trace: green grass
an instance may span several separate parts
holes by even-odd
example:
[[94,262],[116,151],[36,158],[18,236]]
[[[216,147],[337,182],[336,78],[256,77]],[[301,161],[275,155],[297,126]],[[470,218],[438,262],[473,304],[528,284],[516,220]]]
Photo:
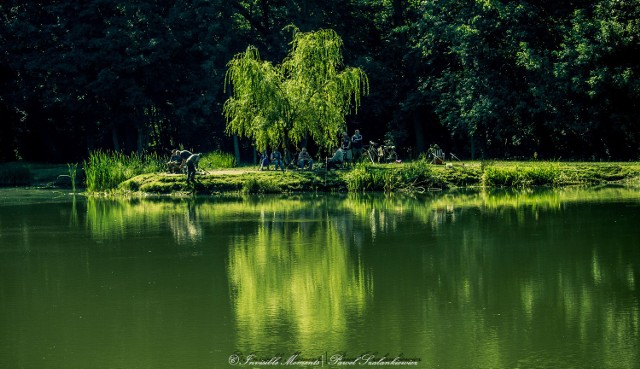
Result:
[[224,168],[234,168],[236,165],[235,157],[232,154],[219,151],[212,152],[203,154],[200,160],[198,165],[200,169],[207,170],[212,170]]
[[117,152],[112,152],[94,151],[90,153],[88,160],[84,162],[84,167],[86,179],[86,188],[88,192],[108,191],[117,188],[119,184],[135,176],[142,174],[159,172],[164,170],[164,161],[155,154],[151,154],[141,155],[134,153],[127,155]]
[[483,185],[487,187],[519,187],[542,186],[555,186],[559,184],[562,172],[558,163],[554,162],[534,162],[530,163],[519,163],[509,166],[499,166],[491,165],[485,166],[482,181]]
[[72,192],[76,194],[76,183],[78,164],[76,163],[72,163],[74,164],[69,163],[68,165],[67,163],[69,174],[69,176],[72,188]]
[[[149,173],[131,177],[118,184],[115,174],[109,188],[116,186],[119,191],[135,191],[153,193],[178,193],[182,192],[208,194],[229,192],[253,194],[306,192],[313,191],[338,192],[399,192],[418,193],[436,189],[446,189],[460,187],[516,188],[557,187],[572,185],[595,185],[614,182],[636,184],[640,182],[640,163],[584,163],[532,161],[528,162],[507,162],[503,161],[487,162],[473,161],[452,163],[448,165],[431,165],[425,159],[399,164],[378,164],[362,163],[354,165],[350,170],[339,170],[310,172],[306,171],[258,171],[244,167],[215,171],[223,165],[206,164],[207,174],[199,174],[195,185],[187,184],[185,174]],[[119,167],[112,163],[105,168]],[[219,157],[225,157],[220,154],[213,154]]]
[[436,166],[423,159],[401,164],[386,164],[382,165],[366,163],[357,164],[352,171],[348,172],[344,177],[350,192],[380,191],[388,192],[423,192],[433,189],[440,189],[454,187],[474,186],[480,184],[479,173],[477,169],[461,166]]

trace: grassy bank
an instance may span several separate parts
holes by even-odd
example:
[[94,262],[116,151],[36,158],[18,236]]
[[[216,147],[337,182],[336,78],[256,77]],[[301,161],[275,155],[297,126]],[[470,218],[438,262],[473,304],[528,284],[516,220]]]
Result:
[[347,170],[320,171],[288,171],[284,173],[273,171],[258,172],[254,167],[237,168],[222,170],[210,170],[198,176],[198,183],[191,185],[186,184],[184,175],[160,173],[151,173],[134,177],[117,186],[119,191],[128,191],[152,193],[196,192],[208,194],[226,192],[257,193],[279,193],[313,191],[340,191],[359,192],[374,191],[419,193],[434,190],[441,190],[460,187],[519,187],[547,186],[556,187],[571,185],[595,185],[614,182],[621,183],[640,184],[640,163],[572,163],[550,162],[506,162],[502,161],[490,162],[458,162],[451,165],[432,165],[420,160],[412,163],[378,165],[358,164]]
[[[209,194],[226,192],[249,193],[284,193],[314,191],[331,192],[359,192],[376,191],[416,193],[462,187],[511,187],[522,188],[538,186],[558,187],[572,185],[597,185],[607,183],[622,183],[640,187],[640,162],[601,163],[597,162],[556,162],[534,161],[527,162],[483,161],[456,162],[450,165],[431,165],[424,161],[385,165],[357,164],[348,169],[325,171],[288,171],[284,173],[273,171],[257,171],[257,167],[224,168],[235,166],[234,159],[227,154],[219,153],[207,153],[200,164],[201,171],[195,185],[185,183],[185,174],[170,174],[165,172],[163,159],[155,157],[144,157],[94,153],[82,167],[86,172],[86,192],[97,193],[113,192],[117,193],[136,192],[164,194],[175,193],[193,193]],[[66,165],[54,165],[19,163],[0,164],[0,186],[38,186],[69,182],[70,167]],[[78,187],[84,186],[85,182],[78,179]],[[61,182],[60,177],[65,178],[66,182]]]
[[[86,187],[88,192],[97,192],[113,190],[117,189],[122,183],[136,176],[156,173],[160,173],[166,170],[166,164],[167,158],[163,158],[155,154],[139,154],[133,153],[129,155],[118,153],[98,151],[90,152],[88,160],[84,164],[84,170],[86,177]],[[203,154],[200,163],[200,167],[204,169],[232,167],[235,165],[235,160],[232,155],[223,153],[217,151]]]
[[194,185],[186,183],[184,174],[176,174],[160,173],[139,175],[124,182],[117,189],[125,191],[166,194],[180,192],[194,192],[211,194],[229,192],[247,193],[249,194],[303,192],[312,191],[340,191],[347,190],[342,176],[338,172],[334,171],[327,173],[305,171],[271,172],[260,172],[253,169],[241,168],[236,168],[229,170],[209,171],[205,174],[197,175],[197,181]]

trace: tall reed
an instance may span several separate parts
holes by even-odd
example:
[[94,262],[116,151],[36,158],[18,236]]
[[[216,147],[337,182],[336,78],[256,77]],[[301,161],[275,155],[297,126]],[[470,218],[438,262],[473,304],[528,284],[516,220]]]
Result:
[[88,160],[84,162],[84,166],[86,178],[87,191],[91,192],[115,189],[119,184],[128,179],[140,174],[157,172],[162,170],[164,161],[155,154],[141,154],[133,153],[128,155],[118,152],[106,152],[99,150],[90,153]]
[[205,170],[210,170],[224,168],[232,168],[236,166],[235,158],[232,154],[219,151],[215,151],[203,154],[199,161],[199,167]]
[[76,191],[76,184],[77,170],[78,164],[76,163],[70,164],[72,163],[68,163],[67,165],[72,188],[72,192],[75,193]]
[[423,192],[431,187],[438,186],[441,181],[436,176],[431,166],[427,160],[419,160],[398,166],[376,166],[366,163],[357,164],[353,170],[344,177],[347,183],[347,189],[351,192],[368,191],[401,192]]
[[348,191],[352,192],[369,191],[385,191],[384,176],[382,171],[378,170],[372,165],[365,162],[355,164],[355,167],[348,173],[345,176]]
[[518,187],[539,186],[543,185],[548,186],[553,186],[558,184],[562,173],[559,164],[555,162],[534,162],[536,163],[522,164],[514,166],[507,166],[489,165],[485,167],[482,180],[483,185],[494,187]]

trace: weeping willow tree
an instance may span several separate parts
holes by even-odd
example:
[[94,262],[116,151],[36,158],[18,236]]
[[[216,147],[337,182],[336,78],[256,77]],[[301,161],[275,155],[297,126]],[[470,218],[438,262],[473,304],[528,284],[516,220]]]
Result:
[[362,96],[368,94],[368,78],[360,68],[344,67],[341,49],[343,44],[341,38],[332,30],[322,30],[314,32],[300,32],[295,28],[289,54],[280,65],[261,60],[258,50],[250,45],[246,51],[238,54],[229,62],[224,86],[231,85],[233,90],[232,95],[224,104],[224,114],[227,120],[227,133],[251,139],[259,150],[291,143],[297,145],[309,136],[321,148],[328,150],[337,145],[338,133],[346,128],[345,116],[360,106]]

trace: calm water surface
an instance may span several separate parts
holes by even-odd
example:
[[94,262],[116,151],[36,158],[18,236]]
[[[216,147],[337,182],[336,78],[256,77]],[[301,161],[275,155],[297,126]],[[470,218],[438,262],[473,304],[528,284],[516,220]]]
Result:
[[46,191],[0,190],[0,368],[193,368],[272,367],[266,364],[308,364],[316,360],[326,368],[351,362],[362,368],[374,363],[418,363],[417,368],[558,368],[563,367],[636,368],[640,366],[640,191],[636,189],[607,188],[525,192],[471,192],[438,194],[415,198],[378,195],[340,195],[175,199],[93,199]]

